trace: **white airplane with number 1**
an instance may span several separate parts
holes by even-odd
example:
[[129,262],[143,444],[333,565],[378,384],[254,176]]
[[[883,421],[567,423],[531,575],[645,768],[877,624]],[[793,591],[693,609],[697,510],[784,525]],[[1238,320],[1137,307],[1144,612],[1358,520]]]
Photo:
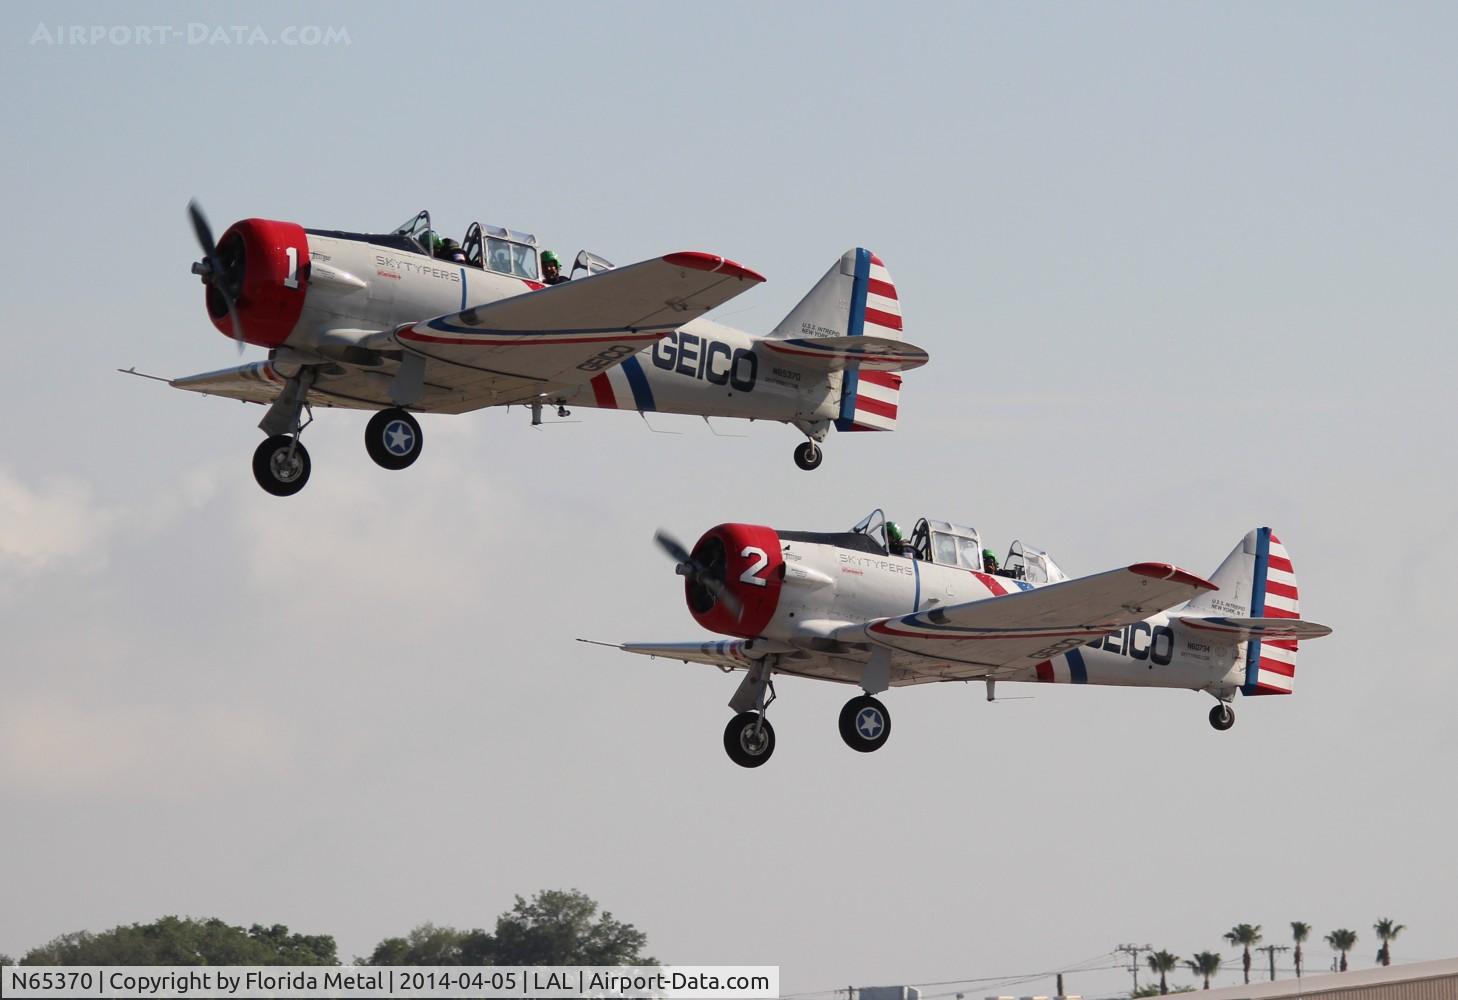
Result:
[[382,468],[403,469],[420,457],[423,437],[415,412],[461,413],[491,406],[524,404],[538,424],[545,406],[566,417],[568,405],[779,421],[792,424],[808,438],[794,454],[801,469],[816,468],[828,430],[894,430],[897,420],[901,371],[926,363],[926,352],[901,340],[902,320],[896,289],[879,258],[862,248],[846,252],[769,336],[757,337],[703,318],[704,314],[765,279],[733,261],[699,251],[674,253],[620,268],[585,251],[577,256],[571,280],[547,286],[534,236],[473,223],[459,247],[439,237],[425,211],[389,234],[367,234],[320,230],[255,218],[234,223],[217,243],[195,203],[189,210],[204,257],[192,267],[206,285],[208,314],[221,332],[269,350],[268,360],[169,381],[175,388],[267,404],[260,427],[268,437],[254,453],[254,475],[265,491],[282,496],[298,493],[310,476],[311,461],[299,438],[315,406],[376,410],[366,429],[366,451]]
[[1168,563],[1143,562],[1072,580],[1041,550],[1014,541],[1000,570],[984,554],[974,529],[923,518],[900,553],[892,550],[879,509],[846,532],[785,531],[735,522],[711,528],[690,552],[660,532],[658,541],[678,563],[691,613],[703,627],[733,639],[701,642],[608,644],[630,652],[747,671],[729,704],[735,714],[723,732],[729,757],[745,768],[761,766],[775,750],[775,733],[766,717],[776,673],[858,685],[865,693],[847,701],[838,718],[841,738],[860,753],[880,749],[890,735],[890,713],[874,695],[899,686],[950,681],[984,681],[991,701],[998,680],[1179,688],[1210,693],[1217,701],[1209,720],[1218,731],[1234,725],[1233,696],[1288,694],[1292,692],[1298,641],[1325,637],[1332,629],[1300,618],[1296,578],[1286,549],[1268,527],[1250,531],[1207,581]]

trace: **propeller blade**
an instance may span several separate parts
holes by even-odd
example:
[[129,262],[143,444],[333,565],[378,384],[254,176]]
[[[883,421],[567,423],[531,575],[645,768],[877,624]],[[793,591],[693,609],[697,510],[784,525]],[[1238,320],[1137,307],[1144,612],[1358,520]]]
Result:
[[694,559],[692,555],[682,544],[661,529],[654,534],[654,540],[676,564],[675,571],[681,576],[704,587],[716,602],[720,603],[733,614],[736,620],[741,619],[743,610],[742,602],[726,584],[724,578],[711,572],[709,567]]
[[205,216],[197,202],[195,199],[189,201],[188,210],[196,238],[203,249],[206,256],[210,258],[215,257],[215,242]]
[[245,345],[242,328],[233,298],[227,286],[223,268],[210,227],[202,210],[195,198],[188,202],[188,213],[194,232],[203,252],[208,271],[202,279],[216,290],[223,300],[229,314],[231,327],[239,355],[243,353]]
[[660,529],[655,533],[654,540],[676,563],[694,565],[691,555],[677,540]]
[[743,608],[742,603],[720,578],[706,576],[701,579],[716,601],[723,604],[735,617],[736,621],[742,617]]

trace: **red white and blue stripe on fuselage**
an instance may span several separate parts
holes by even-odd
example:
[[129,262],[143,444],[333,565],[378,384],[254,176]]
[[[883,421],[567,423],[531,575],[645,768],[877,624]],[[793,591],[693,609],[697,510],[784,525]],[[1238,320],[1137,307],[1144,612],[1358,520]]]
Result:
[[647,376],[643,369],[639,356],[633,355],[616,367],[594,376],[590,381],[595,403],[599,408],[637,410],[643,412],[652,412],[657,410],[655,399]]

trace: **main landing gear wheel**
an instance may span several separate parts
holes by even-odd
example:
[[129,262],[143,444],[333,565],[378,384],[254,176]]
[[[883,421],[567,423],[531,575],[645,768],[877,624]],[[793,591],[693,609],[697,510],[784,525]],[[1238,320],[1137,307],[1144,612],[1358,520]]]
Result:
[[252,464],[255,479],[265,491],[275,496],[290,496],[299,492],[307,482],[311,471],[311,464],[307,449],[292,435],[276,435],[266,439],[255,451]]
[[368,422],[365,435],[367,453],[376,464],[386,469],[397,470],[403,469],[414,463],[421,453],[423,442],[423,437],[419,424],[410,413],[402,409],[392,408],[375,413]]
[[849,700],[842,709],[839,718],[839,729],[842,738],[847,745],[858,752],[867,753],[877,750],[887,741],[891,727],[890,715],[884,705],[872,696],[859,696]]
[[775,745],[775,735],[772,725],[756,711],[745,711],[730,720],[724,731],[724,747],[730,758],[741,767],[753,768],[764,764],[772,755]]
[[1235,714],[1233,708],[1229,705],[1223,702],[1212,708],[1209,714],[1209,720],[1212,727],[1218,731],[1228,731],[1235,723]]
[[823,452],[814,441],[807,440],[794,449],[794,461],[800,469],[807,471],[815,470],[821,463],[823,456]]

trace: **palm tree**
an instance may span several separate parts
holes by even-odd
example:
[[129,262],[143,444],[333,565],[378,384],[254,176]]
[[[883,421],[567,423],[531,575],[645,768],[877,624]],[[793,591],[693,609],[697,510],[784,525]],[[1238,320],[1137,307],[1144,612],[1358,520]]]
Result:
[[1205,990],[1210,989],[1210,978],[1219,971],[1222,959],[1218,953],[1202,952],[1197,954],[1191,959],[1185,962],[1194,974],[1203,976]]
[[1354,946],[1357,939],[1356,932],[1346,929],[1337,929],[1326,935],[1325,940],[1332,949],[1341,953],[1339,971],[1344,972],[1348,971],[1347,952]]
[[1374,925],[1374,930],[1382,943],[1377,956],[1381,965],[1386,966],[1390,965],[1390,941],[1396,938],[1401,931],[1405,929],[1405,925],[1397,924],[1389,918],[1381,918]]
[[1152,971],[1158,973],[1160,978],[1160,994],[1164,995],[1168,993],[1166,974],[1176,968],[1179,962],[1179,957],[1161,949],[1146,956],[1147,963]]
[[1309,924],[1297,921],[1291,923],[1292,936],[1295,941],[1294,957],[1296,974],[1300,979],[1302,971],[1302,963],[1303,957],[1302,944],[1308,937],[1311,929]]
[[1243,966],[1245,983],[1249,985],[1249,976],[1251,964],[1251,947],[1257,944],[1262,940],[1261,929],[1260,925],[1240,924],[1224,935],[1225,939],[1232,945],[1241,945],[1243,949]]

